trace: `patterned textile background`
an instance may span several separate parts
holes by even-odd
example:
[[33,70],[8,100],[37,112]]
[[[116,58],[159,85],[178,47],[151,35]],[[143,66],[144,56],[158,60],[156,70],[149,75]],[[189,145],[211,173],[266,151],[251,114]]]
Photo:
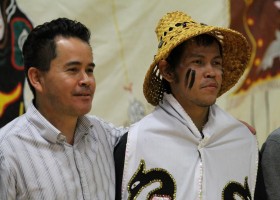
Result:
[[118,125],[128,125],[138,120],[151,111],[153,107],[147,103],[142,92],[142,85],[145,74],[156,52],[157,42],[154,30],[159,19],[168,11],[181,10],[191,15],[195,20],[213,25],[231,27],[243,33],[249,39],[252,49],[252,56],[250,65],[241,80],[234,88],[218,99],[217,103],[223,108],[239,119],[247,122],[255,127],[260,145],[264,142],[269,133],[280,125],[279,85],[280,65],[280,5],[278,0],[176,0],[118,0],[58,0],[54,1],[36,0],[1,0],[0,29],[0,127],[17,116],[23,113],[32,99],[32,95],[24,79],[22,60],[20,52],[23,43],[28,33],[34,26],[58,17],[66,17],[80,21],[89,27],[92,32],[92,42],[94,57],[94,61],[97,65],[95,73],[97,84],[97,88],[94,99],[91,113],[101,117]]

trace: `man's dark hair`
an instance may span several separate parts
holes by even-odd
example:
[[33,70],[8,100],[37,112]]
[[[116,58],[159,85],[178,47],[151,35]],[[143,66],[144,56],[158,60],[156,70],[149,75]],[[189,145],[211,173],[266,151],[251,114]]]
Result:
[[34,67],[42,71],[48,71],[50,68],[50,64],[53,59],[57,57],[55,37],[60,36],[67,38],[71,37],[75,37],[80,39],[90,45],[90,35],[91,35],[90,31],[86,26],[79,22],[65,18],[60,18],[47,22],[34,28],[29,34],[23,46],[23,52],[24,68],[26,76],[28,80],[28,83],[33,94],[35,99],[35,88],[31,85],[27,74],[30,67]]
[[[222,47],[220,43],[217,38],[208,34],[202,34],[187,40],[175,47],[170,53],[166,60],[169,64],[169,68],[168,70],[173,73],[181,60],[185,48],[190,42],[194,42],[199,46],[207,46],[211,45],[215,42],[217,42],[219,46],[219,49],[222,56]],[[170,83],[163,78],[162,81],[162,83],[164,91],[165,92],[170,94],[171,92]]]

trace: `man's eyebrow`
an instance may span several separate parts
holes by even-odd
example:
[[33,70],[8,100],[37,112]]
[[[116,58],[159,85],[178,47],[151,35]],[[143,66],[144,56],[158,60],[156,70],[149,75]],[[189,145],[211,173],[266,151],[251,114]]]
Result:
[[80,65],[81,65],[81,62],[77,61],[71,61],[67,63],[66,64],[65,66]]
[[189,53],[184,57],[188,58],[199,57],[203,57],[205,56],[198,53]]
[[94,62],[90,63],[89,62],[89,66],[94,67],[96,66]]
[[[66,67],[76,65],[81,65],[83,64],[79,61],[71,61],[67,63],[66,63],[65,67],[66,65]],[[94,64],[96,63],[91,62],[93,63],[89,63],[88,66],[93,67],[97,66]]]
[[[205,56],[201,54],[197,53],[191,53],[187,55],[186,54],[186,58],[204,58]],[[216,59],[217,58],[223,58],[222,55],[216,55],[214,58]]]

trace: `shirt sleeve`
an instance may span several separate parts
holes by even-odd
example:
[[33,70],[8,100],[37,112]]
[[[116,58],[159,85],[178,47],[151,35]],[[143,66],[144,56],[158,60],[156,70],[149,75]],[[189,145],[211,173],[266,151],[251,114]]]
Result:
[[9,200],[16,199],[16,195],[15,182],[11,173],[10,168],[9,166],[8,168],[8,163],[7,163],[3,154],[1,150],[0,151],[0,199],[3,200]]
[[279,133],[277,134],[271,134],[269,138],[267,140],[263,145],[262,150],[261,166],[263,171],[264,180],[267,196],[269,200],[279,200],[280,198],[280,192],[279,188],[280,182],[280,155],[279,157],[280,149],[280,135]]
[[115,147],[118,143],[121,137],[128,131],[128,127],[122,127],[124,126],[117,127],[113,124],[105,121],[103,119],[99,118],[96,117],[97,121],[100,123],[101,127],[105,129],[107,138],[112,146]]
[[121,138],[119,142],[115,148],[114,151],[115,168],[116,174],[116,196],[115,200],[121,200],[121,195],[122,181],[124,165],[125,155],[127,139],[127,133],[121,137]]
[[267,200],[267,199],[264,183],[263,172],[262,167],[260,163],[261,163],[261,154],[259,151],[259,163],[257,177],[255,191],[254,200]]

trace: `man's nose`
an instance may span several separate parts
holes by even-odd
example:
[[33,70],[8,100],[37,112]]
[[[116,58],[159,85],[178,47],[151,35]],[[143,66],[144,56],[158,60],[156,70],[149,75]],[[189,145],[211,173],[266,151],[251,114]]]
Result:
[[205,67],[206,71],[205,72],[205,77],[210,78],[212,78],[216,76],[216,72],[214,67],[213,67],[211,63],[208,63]]
[[81,86],[89,86],[90,84],[90,78],[86,72],[81,72],[79,83]]

